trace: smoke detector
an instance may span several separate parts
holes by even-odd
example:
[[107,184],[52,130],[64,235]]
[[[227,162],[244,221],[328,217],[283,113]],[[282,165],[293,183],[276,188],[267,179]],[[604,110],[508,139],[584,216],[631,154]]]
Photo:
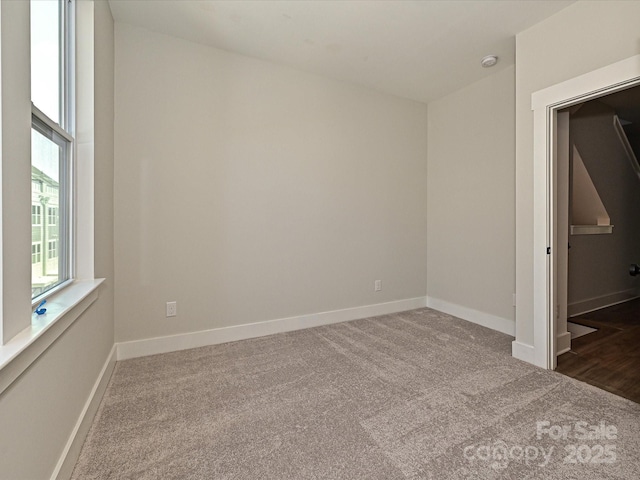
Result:
[[481,63],[482,67],[487,68],[494,66],[497,62],[498,61],[498,57],[494,55],[488,55],[483,58],[482,57]]

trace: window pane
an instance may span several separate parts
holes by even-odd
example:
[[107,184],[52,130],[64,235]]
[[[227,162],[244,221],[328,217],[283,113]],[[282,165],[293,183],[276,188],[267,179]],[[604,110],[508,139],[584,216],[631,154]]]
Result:
[[31,0],[31,92],[33,104],[55,122],[60,123],[61,85],[61,29],[60,20],[61,2],[57,0]]
[[36,130],[32,128],[32,204],[31,208],[32,224],[32,298],[67,279],[65,265],[59,261],[60,245],[64,245],[65,240],[60,238],[61,212],[60,206],[64,204],[64,197],[61,193],[60,179],[65,177],[61,175],[64,150],[59,144],[44,136]]

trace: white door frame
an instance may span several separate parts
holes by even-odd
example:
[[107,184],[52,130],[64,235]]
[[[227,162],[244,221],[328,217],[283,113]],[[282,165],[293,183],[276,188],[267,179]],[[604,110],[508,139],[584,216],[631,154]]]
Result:
[[557,263],[554,240],[556,233],[555,191],[554,186],[556,179],[554,152],[556,141],[556,119],[558,110],[640,84],[640,54],[533,93],[532,98],[532,108],[534,117],[533,156],[533,220],[534,224],[533,253],[533,288],[534,348],[534,364],[546,369],[554,369],[556,357],[555,292],[556,273],[554,267]]
[[553,188],[555,194],[555,203],[551,208],[555,215],[554,230],[555,234],[552,245],[552,252],[553,268],[556,274],[551,277],[555,280],[554,296],[552,303],[557,307],[554,311],[555,327],[551,329],[555,332],[556,343],[552,345],[553,356],[550,368],[555,369],[557,365],[557,356],[570,350],[571,346],[571,335],[567,328],[568,306],[568,276],[570,201],[570,113],[566,111],[558,111],[556,117],[556,137],[557,143],[554,152],[553,172],[555,177]]

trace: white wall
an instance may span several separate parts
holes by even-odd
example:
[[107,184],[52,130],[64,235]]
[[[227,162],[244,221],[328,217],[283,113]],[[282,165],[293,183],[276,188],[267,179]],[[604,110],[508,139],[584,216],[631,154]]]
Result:
[[[116,339],[125,341],[221,327],[425,296],[426,289],[426,106],[422,104],[128,26],[116,24],[115,241],[116,263]],[[178,301],[178,318],[165,319],[165,301]],[[382,279],[382,292],[373,292],[375,279]]]
[[108,106],[113,104],[113,22],[107,3],[100,1],[95,3],[95,61],[96,69],[95,100],[98,111],[95,118],[96,206],[95,238],[97,255],[95,261],[96,273],[106,276],[106,286],[101,286],[99,299],[0,396],[0,479],[43,479],[51,476],[114,343],[113,306],[113,236],[112,219],[108,217],[113,202],[112,177],[109,173],[112,169],[113,120],[112,109]]
[[429,297],[498,317],[513,324],[515,314],[511,297],[515,290],[515,273],[514,140],[515,129],[514,90],[514,66],[502,71],[434,102],[428,105],[428,224],[427,259],[428,271],[427,292]]
[[516,36],[516,56],[517,60],[516,77],[516,285],[518,300],[516,311],[516,341],[526,345],[533,345],[533,172],[533,117],[531,109],[531,93],[637,54],[640,49],[640,32],[637,27],[637,20],[640,16],[640,2],[610,1],[580,1]]
[[30,218],[22,213],[30,209],[30,143],[31,125],[29,31],[29,5],[25,2],[0,2],[1,62],[0,72],[1,104],[0,160],[2,189],[0,225],[2,254],[0,261],[0,345],[4,345],[19,332],[28,327],[30,322],[30,289],[31,277],[29,255],[31,233]]
[[[94,65],[94,98],[95,106],[94,129],[94,219],[94,259],[95,277],[106,279],[101,288],[101,296],[107,297],[105,316],[113,319],[114,299],[114,149],[114,109],[115,53],[114,22],[106,0],[95,2],[94,46],[95,50]],[[115,336],[112,329],[111,340]]]

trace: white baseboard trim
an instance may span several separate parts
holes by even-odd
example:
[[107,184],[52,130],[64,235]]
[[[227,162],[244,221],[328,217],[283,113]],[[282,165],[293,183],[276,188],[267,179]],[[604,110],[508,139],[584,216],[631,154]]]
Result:
[[437,310],[480,325],[515,337],[515,321],[490,314],[455,304],[439,299],[427,296],[427,307]]
[[557,355],[561,355],[571,350],[571,332],[568,331],[557,335],[556,340],[557,351]]
[[65,446],[51,477],[51,480],[65,480],[70,478],[79,455],[86,436],[92,423],[103,396],[116,363],[117,349],[116,345],[114,344],[93,387],[89,396],[69,438]]
[[640,294],[637,289],[630,289],[628,290],[622,291],[583,300],[568,305],[568,316],[573,317],[611,306],[626,302],[640,297]]
[[421,308],[426,307],[426,297],[418,297],[409,299],[332,311],[240,325],[174,335],[117,343],[117,359],[121,360],[224,343],[330,324]]
[[514,340],[512,343],[512,355],[513,357],[531,364],[535,364],[535,350],[534,346],[522,343]]

